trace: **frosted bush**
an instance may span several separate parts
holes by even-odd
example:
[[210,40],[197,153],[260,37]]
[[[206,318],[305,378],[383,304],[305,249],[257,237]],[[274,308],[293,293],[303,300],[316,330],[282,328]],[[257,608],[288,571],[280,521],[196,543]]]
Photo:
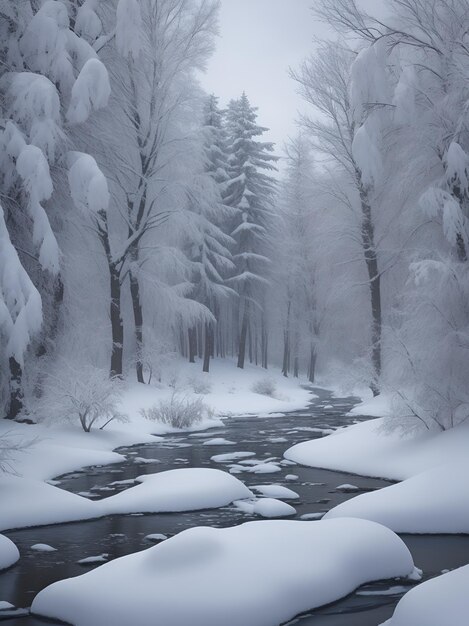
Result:
[[193,377],[188,380],[189,384],[193,390],[195,394],[204,395],[210,393],[212,387],[211,383],[207,378],[197,377]]
[[46,378],[44,385],[44,395],[37,412],[51,420],[78,421],[85,432],[90,432],[93,426],[99,426],[102,430],[112,421],[127,421],[127,417],[118,411],[118,406],[121,395],[121,389],[122,381],[116,378],[109,378],[108,373],[96,368],[88,366],[82,369],[73,368],[67,363],[63,363],[58,374],[49,374]]
[[265,377],[257,381],[252,385],[251,390],[255,393],[268,396],[273,397],[276,390],[276,384],[271,378]]
[[211,409],[205,404],[201,398],[188,398],[179,394],[175,391],[168,400],[164,400],[146,410],[141,410],[141,414],[148,420],[162,423],[178,429],[186,429],[200,422],[205,417],[213,415]]

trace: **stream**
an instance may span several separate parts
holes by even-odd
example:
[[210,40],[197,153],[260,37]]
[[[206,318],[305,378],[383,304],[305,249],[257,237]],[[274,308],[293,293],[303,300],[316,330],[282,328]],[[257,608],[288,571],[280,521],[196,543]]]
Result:
[[[61,488],[95,499],[106,497],[130,485],[113,483],[127,481],[140,475],[182,467],[214,467],[228,471],[230,463],[214,463],[211,456],[238,451],[255,452],[255,458],[281,460],[286,449],[296,443],[322,436],[332,429],[368,419],[364,417],[345,415],[359,401],[356,397],[334,398],[330,392],[314,388],[316,396],[308,408],[275,417],[232,417],[225,420],[223,426],[199,433],[167,435],[163,441],[118,449],[127,458],[123,463],[91,468],[58,477]],[[261,518],[247,514],[232,505],[218,509],[184,513],[115,515],[96,520],[9,531],[3,533],[17,544],[22,557],[16,565],[0,574],[0,599],[6,599],[18,607],[29,607],[35,595],[46,586],[58,580],[82,574],[97,565],[83,565],[76,563],[82,558],[107,553],[110,560],[147,548],[154,544],[144,537],[150,534],[161,533],[169,537],[194,526],[226,527]],[[357,494],[387,486],[389,481],[300,466],[283,461],[282,471],[271,474],[240,473],[235,475],[248,486],[275,484],[287,486],[299,494],[298,500],[287,500],[297,511],[297,515],[288,519],[300,519],[304,514],[322,513]],[[399,582],[387,581],[367,585],[339,601],[295,618],[288,625],[311,626],[377,626],[390,617],[396,604],[407,588]],[[412,554],[416,565],[424,570],[424,579],[440,574],[442,570],[455,568],[469,563],[469,536],[455,535],[402,535]],[[27,615],[19,617],[0,617],[1,626],[36,626],[55,623]],[[38,552],[30,549],[35,543],[46,543],[55,547],[57,552]],[[203,445],[211,438],[224,438],[236,445]],[[336,490],[343,483],[354,484],[359,490],[351,493]]]

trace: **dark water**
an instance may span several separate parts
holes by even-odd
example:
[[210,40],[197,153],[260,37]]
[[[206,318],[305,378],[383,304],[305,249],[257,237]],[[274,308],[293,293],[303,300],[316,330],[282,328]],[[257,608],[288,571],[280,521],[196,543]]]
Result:
[[[355,398],[332,399],[329,392],[315,390],[319,397],[309,408],[279,417],[259,418],[255,416],[225,420],[225,426],[198,434],[165,437],[163,441],[118,450],[128,458],[125,463],[95,468],[60,477],[60,487],[76,493],[88,493],[91,498],[106,497],[130,485],[110,485],[114,482],[132,479],[140,475],[180,467],[215,467],[228,470],[228,464],[214,463],[210,457],[235,451],[255,452],[255,458],[281,460],[285,450],[293,444],[324,435],[309,428],[337,428],[366,418],[344,416],[356,402]],[[0,575],[0,600],[7,600],[18,607],[29,607],[35,595],[52,582],[81,574],[93,567],[77,564],[80,559],[105,553],[112,559],[147,548],[153,544],[144,538],[147,534],[162,533],[169,537],[187,528],[202,525],[226,527],[257,519],[240,511],[234,505],[219,509],[185,513],[110,516],[99,520],[33,528],[4,533],[20,548],[21,558],[16,565]],[[297,509],[296,519],[307,513],[322,513],[356,494],[386,486],[390,482],[288,464],[284,460],[281,472],[269,474],[240,473],[236,476],[248,485],[279,484],[289,487],[299,494],[299,499],[287,501]],[[290,623],[302,626],[375,626],[389,618],[400,595],[378,595],[399,583],[386,582],[367,586],[336,603],[297,618]],[[425,577],[437,575],[444,569],[450,569],[469,563],[469,536],[403,536],[418,566],[424,569]],[[34,626],[53,623],[30,616],[0,619],[2,625]],[[47,543],[57,548],[57,552],[35,552],[29,548],[36,543]],[[222,436],[237,445],[203,445],[204,440]],[[359,488],[359,492],[347,493],[337,491],[336,486],[349,482]],[[290,473],[298,477],[292,480],[285,479]],[[359,595],[363,592],[379,592],[374,595]],[[141,459],[155,459],[148,464]]]

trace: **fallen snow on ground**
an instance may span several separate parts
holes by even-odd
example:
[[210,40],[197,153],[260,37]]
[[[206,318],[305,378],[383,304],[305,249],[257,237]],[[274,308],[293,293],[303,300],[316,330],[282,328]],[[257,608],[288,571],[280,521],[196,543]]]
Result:
[[457,569],[421,584],[409,591],[399,602],[391,619],[385,622],[385,626],[409,626],[413,625],[432,626],[467,626],[469,613],[469,565]]
[[398,532],[421,533],[469,533],[469,462],[466,455],[469,445],[469,424],[464,424],[444,432],[420,432],[405,436],[395,430],[391,431],[387,425],[390,418],[378,418],[342,429],[327,437],[297,444],[286,451],[285,457],[300,464],[365,475],[400,480],[402,483],[358,496],[332,509],[326,517],[358,517],[379,522]]
[[[147,409],[171,397],[175,389],[167,385],[152,386],[134,383],[125,384],[119,409],[129,417],[128,423],[111,423],[104,430],[94,429],[89,433],[84,433],[78,423],[52,424],[46,422],[33,425],[22,424],[0,419],[0,436],[10,436],[15,445],[35,443],[17,452],[12,464],[18,477],[0,477],[0,530],[36,525],[88,519],[96,517],[97,503],[56,488],[58,484],[53,478],[85,467],[123,462],[127,458],[113,451],[119,447],[163,441],[158,435],[180,432],[170,426],[145,419],[141,414],[141,409]],[[264,376],[263,370],[249,365],[242,371],[231,361],[213,360],[210,374],[202,374],[198,365],[181,362],[177,367],[176,388],[188,398],[201,398],[193,390],[193,378],[198,377],[211,387],[210,392],[203,396],[204,403],[218,415],[234,414],[258,413],[267,414],[306,407],[314,395],[299,386],[301,381],[283,378],[280,371],[272,370],[269,375],[276,384],[277,397],[262,396],[251,391],[253,383]],[[220,418],[205,418],[188,431],[200,431],[224,425]],[[134,463],[155,463],[158,459],[147,459],[136,457]],[[184,448],[190,444],[172,444]]]
[[335,507],[326,514],[325,518],[346,517],[356,517],[378,522],[400,533],[469,533],[469,461],[461,463],[449,464],[424,472],[397,484],[373,492],[362,494]]
[[11,540],[4,536],[0,534],[0,570],[5,569],[9,567],[15,563],[20,557],[19,551],[16,546]]
[[[414,568],[410,552],[399,537],[383,526],[360,520],[344,519],[321,522],[269,521],[253,522],[226,529],[198,527],[187,530],[150,549],[117,559],[81,576],[54,583],[38,594],[32,604],[32,613],[72,623],[76,626],[128,625],[143,626],[150,623],[159,623],[165,626],[241,626],[275,626],[306,610],[338,600],[366,582],[410,575]],[[174,589],[183,590],[183,601],[175,601]]]

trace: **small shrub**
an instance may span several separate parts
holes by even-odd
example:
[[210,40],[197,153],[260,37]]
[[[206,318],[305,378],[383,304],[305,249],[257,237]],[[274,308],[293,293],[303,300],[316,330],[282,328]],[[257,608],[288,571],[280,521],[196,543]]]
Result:
[[44,385],[44,395],[38,409],[40,413],[55,421],[73,421],[78,420],[85,432],[90,432],[93,426],[99,426],[103,430],[111,421],[127,421],[127,417],[119,412],[118,406],[121,395],[122,381],[116,378],[109,378],[107,372],[89,366],[83,369],[74,368],[68,363],[64,361],[61,365],[61,371],[55,375],[49,374]]
[[257,381],[252,385],[251,390],[255,393],[272,397],[274,396],[276,389],[275,382],[270,378],[266,377]]
[[195,377],[188,380],[189,384],[192,388],[195,394],[201,395],[205,395],[210,393],[212,386],[210,380],[207,378]]
[[206,416],[211,416],[211,411],[200,398],[189,398],[181,396],[174,392],[169,400],[164,400],[146,410],[141,410],[141,414],[148,420],[155,421],[165,424],[177,429],[187,429],[200,422]]

